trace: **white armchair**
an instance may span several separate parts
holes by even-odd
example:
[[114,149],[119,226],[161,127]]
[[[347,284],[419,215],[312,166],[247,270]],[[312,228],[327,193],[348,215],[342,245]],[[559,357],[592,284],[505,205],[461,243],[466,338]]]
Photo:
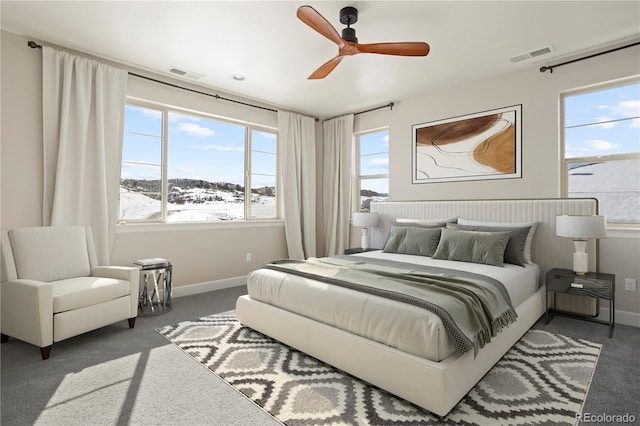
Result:
[[2,233],[2,281],[0,285],[1,295],[1,343],[6,342],[11,337],[39,346],[43,360],[48,359],[53,343],[126,319],[130,329],[134,327],[138,309],[139,269],[132,267],[98,266],[91,229],[83,226],[46,227],[21,228]]

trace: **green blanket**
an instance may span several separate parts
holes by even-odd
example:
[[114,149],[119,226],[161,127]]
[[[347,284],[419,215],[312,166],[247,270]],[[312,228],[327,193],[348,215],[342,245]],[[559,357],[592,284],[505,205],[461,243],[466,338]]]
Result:
[[311,258],[305,261],[287,259],[275,261],[265,267],[348,288],[415,305],[431,311],[440,317],[448,333],[458,352],[463,353],[473,348],[474,356],[504,327],[514,322],[518,318],[504,289],[499,289],[494,281],[475,278],[455,276],[451,274],[430,273],[416,270],[378,265],[366,262],[332,258]]

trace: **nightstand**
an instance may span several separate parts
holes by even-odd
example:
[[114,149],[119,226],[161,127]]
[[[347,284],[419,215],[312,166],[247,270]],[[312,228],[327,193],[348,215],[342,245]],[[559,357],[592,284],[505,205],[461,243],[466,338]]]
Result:
[[344,253],[347,255],[356,254],[366,252],[378,250],[379,249],[370,248],[366,249],[360,248],[348,248],[350,249],[346,249]]
[[610,300],[609,322],[577,315],[572,315],[558,312],[559,315],[566,315],[590,321],[609,325],[609,337],[612,337],[615,324],[615,275],[613,274],[590,272],[584,275],[579,275],[571,270],[558,268],[554,268],[546,274],[546,280],[547,292],[551,291],[553,295],[553,311],[549,305],[549,297],[546,298],[546,323],[548,324],[553,318],[552,311],[555,316],[556,293],[564,293]]

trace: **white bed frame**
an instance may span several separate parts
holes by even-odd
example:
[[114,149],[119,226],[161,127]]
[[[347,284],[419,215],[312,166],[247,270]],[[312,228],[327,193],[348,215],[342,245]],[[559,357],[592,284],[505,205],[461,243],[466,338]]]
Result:
[[[526,200],[421,201],[411,202],[383,202],[371,204],[371,210],[378,213],[380,218],[379,226],[372,229],[372,248],[383,246],[390,223],[398,217],[430,219],[456,216],[480,220],[508,222],[539,222],[532,248],[532,258],[541,268],[541,288],[517,307],[518,320],[498,335],[473,358],[473,350],[463,354],[454,354],[439,363],[424,359],[290,312],[252,299],[247,295],[240,297],[236,305],[237,317],[241,323],[392,393],[442,417],[452,409],[544,313],[546,292],[544,277],[547,271],[555,267],[572,267],[573,241],[555,236],[555,217],[563,214],[586,215],[598,214],[597,199],[535,199]],[[593,269],[597,263],[597,244],[589,244],[589,258]]]

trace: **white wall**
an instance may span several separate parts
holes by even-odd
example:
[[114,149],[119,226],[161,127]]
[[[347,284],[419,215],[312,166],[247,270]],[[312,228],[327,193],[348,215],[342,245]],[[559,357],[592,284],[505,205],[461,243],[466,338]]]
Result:
[[[513,198],[552,198],[561,196],[559,96],[561,92],[640,74],[640,47],[638,46],[557,68],[551,73],[539,73],[539,65],[520,72],[418,96],[398,102],[392,111],[386,111],[380,120],[386,120],[390,126],[390,198],[395,201],[412,200],[486,199]],[[522,179],[516,179],[430,184],[412,184],[411,171],[412,125],[508,106],[522,103]],[[636,292],[625,291],[624,278],[634,278],[640,283],[640,237],[637,231],[609,231],[607,239],[600,241],[600,271],[616,274],[616,301],[617,319],[640,326],[640,286]]]
[[[161,257],[169,259],[174,266],[173,285],[176,293],[181,294],[180,287],[202,283],[204,288],[217,288],[239,283],[233,278],[242,276],[275,258],[281,258],[287,255],[283,223],[272,222],[261,225],[220,224],[201,227],[185,224],[181,226],[164,227],[160,225],[139,226],[125,225],[118,228],[112,255],[112,264],[127,265],[140,258]],[[1,103],[2,111],[1,172],[1,228],[5,230],[23,226],[42,226],[43,159],[42,144],[42,70],[41,50],[27,48],[27,39],[8,32],[1,32],[2,57]],[[273,112],[252,108],[184,91],[130,76],[128,94],[165,103],[190,107],[194,109],[276,128],[278,116]],[[246,262],[246,253],[252,253],[252,261]],[[223,93],[213,92],[229,98],[234,98]],[[190,291],[183,288],[182,293]]]
[[[394,110],[384,109],[356,116],[355,129],[359,131],[390,125],[390,195],[392,200],[412,200],[556,197],[560,195],[559,116],[559,94],[564,91],[640,73],[640,48],[635,47],[556,69],[552,74],[539,72],[536,65],[524,71],[401,100],[395,100]],[[523,105],[523,179],[430,184],[411,184],[411,125],[515,104]],[[2,31],[2,80],[1,209],[2,229],[42,224],[42,166],[41,53],[26,47],[27,39]],[[168,257],[174,265],[174,287],[238,277],[274,258],[286,256],[286,244],[282,225],[271,225],[263,227],[213,227],[201,230],[185,227],[173,230],[139,229],[128,228],[117,233],[112,263],[127,264],[140,257]],[[618,319],[626,318],[640,326],[640,291],[630,292],[624,290],[624,278],[634,278],[640,282],[640,241],[637,233],[610,232],[609,238],[601,241],[600,270],[616,274]],[[271,113],[200,97],[192,99],[194,109],[209,108],[211,113],[234,117],[266,125],[276,125]],[[131,90],[141,96],[157,96],[170,104],[173,97],[186,95],[156,85],[131,79]],[[322,162],[322,146],[318,144],[318,172],[320,176]],[[246,252],[252,252],[253,262],[245,262]],[[318,217],[320,230],[322,221],[320,207]],[[319,235],[317,247],[322,247],[322,239]],[[359,232],[354,235],[357,244]]]

